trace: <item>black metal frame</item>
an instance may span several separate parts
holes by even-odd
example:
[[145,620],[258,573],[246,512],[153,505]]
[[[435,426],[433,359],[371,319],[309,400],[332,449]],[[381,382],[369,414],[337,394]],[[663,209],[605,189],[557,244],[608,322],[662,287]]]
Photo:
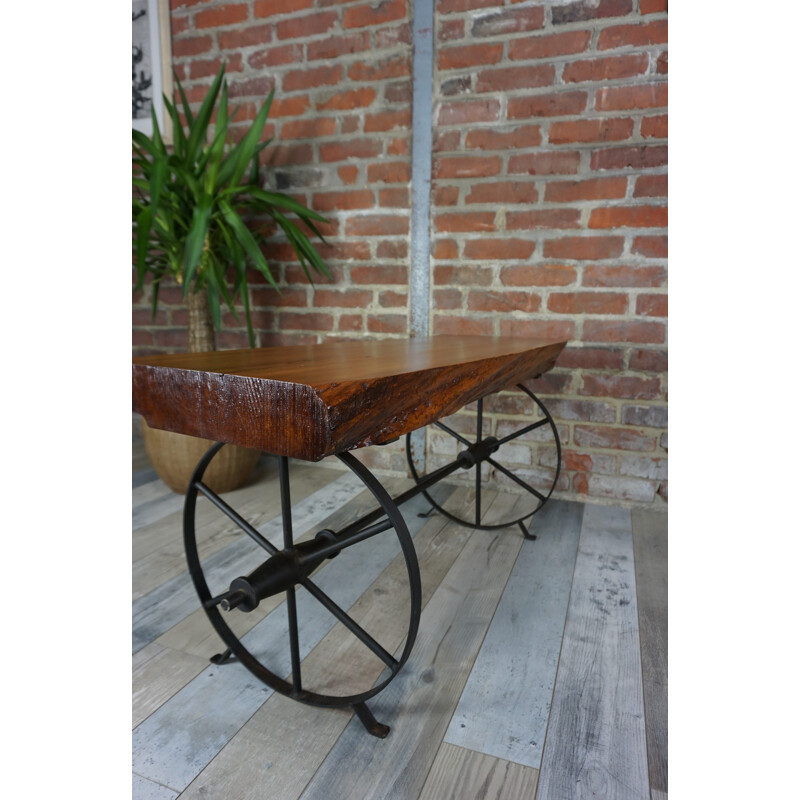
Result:
[[[206,453],[196,467],[186,494],[183,519],[184,542],[189,572],[205,612],[228,649],[210,659],[219,665],[234,655],[253,674],[276,691],[305,704],[326,707],[351,706],[370,733],[381,738],[389,734],[389,727],[376,721],[365,703],[388,685],[408,659],[417,634],[422,606],[420,573],[412,538],[398,507],[420,493],[443,515],[469,527],[488,530],[518,525],[527,539],[533,538],[522,522],[537,512],[551,495],[559,474],[561,449],[555,424],[544,406],[529,390],[520,385],[544,413],[544,418],[502,439],[482,437],[483,400],[478,400],[478,432],[474,443],[440,423],[435,423],[466,445],[455,461],[425,476],[418,475],[410,458],[410,446],[407,439],[409,463],[416,485],[393,499],[370,471],[348,451],[336,457],[356,475],[377,501],[378,507],[337,532],[326,529],[319,531],[313,539],[295,543],[293,538],[288,457],[279,456],[279,479],[284,547],[280,551],[202,481],[205,470],[224,444],[216,443]],[[308,577],[326,559],[333,558],[343,550],[392,528],[401,546],[408,575],[411,605],[406,641],[400,656],[397,660]],[[389,675],[367,691],[346,696],[322,694],[303,688],[295,593],[296,585],[302,586],[389,667]],[[235,578],[225,592],[213,597],[205,578],[197,547],[195,532],[195,508],[199,493],[207,498],[268,554],[266,560],[248,575]],[[250,652],[228,625],[219,609],[252,612],[264,598],[286,592],[292,674],[290,682],[273,673]],[[556,477],[546,495],[520,480],[492,458],[501,445],[545,424],[551,425],[557,449]],[[512,478],[537,497],[539,504],[533,511],[517,519],[493,525],[481,524],[480,464],[485,460]],[[460,519],[441,507],[427,490],[457,470],[474,468],[476,472],[476,521],[472,522]]]

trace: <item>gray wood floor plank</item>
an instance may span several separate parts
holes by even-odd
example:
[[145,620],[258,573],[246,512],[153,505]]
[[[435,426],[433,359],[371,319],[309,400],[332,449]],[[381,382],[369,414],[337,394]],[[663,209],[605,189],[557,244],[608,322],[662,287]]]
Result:
[[174,800],[178,797],[178,793],[172,790],[134,774],[132,784],[132,800]]
[[135,488],[154,481],[158,480],[158,477],[155,471],[151,466],[146,468],[137,470],[132,472],[132,487]]
[[647,766],[630,510],[613,507],[586,505],[562,649],[540,773],[537,800],[580,800],[601,797],[605,800],[650,800]]
[[668,558],[667,514],[644,509],[631,509],[641,650],[644,700],[649,772],[651,789],[666,793],[668,789],[668,592],[667,572]]
[[[202,800],[209,797],[234,796],[239,800],[296,800],[300,795],[352,717],[351,709],[330,710],[299,704],[274,693],[189,787],[183,794],[182,800]],[[359,692],[374,684],[384,667],[348,632],[338,624],[302,662],[303,679],[307,686],[336,695]],[[398,556],[347,613],[367,630],[380,633],[380,641],[389,651],[395,651],[405,639],[408,616],[407,577],[402,557]],[[472,531],[452,524],[440,514],[428,518],[414,540],[420,566],[423,609],[459,554]],[[471,508],[474,489],[453,491],[452,499],[462,504],[457,509],[447,500],[448,509],[459,510]],[[484,507],[490,508],[492,499],[487,494]]]
[[524,543],[445,737],[445,742],[539,769],[565,623],[583,513],[583,504],[551,500],[536,517],[537,541]]
[[360,722],[352,720],[302,795],[303,800],[357,797],[361,800],[388,798],[403,800],[418,797],[429,771],[522,543],[522,537],[511,535],[506,531],[488,533],[475,531],[423,613],[414,653],[393,682],[369,703],[376,718],[393,728],[384,746],[365,734]]
[[539,773],[536,769],[449,744],[443,743],[438,753],[418,800],[534,800]]
[[[137,651],[194,611],[198,604],[197,596],[188,572],[184,572],[133,602],[133,652]],[[298,532],[320,522],[363,490],[362,484],[350,473],[342,476],[313,494],[293,507],[293,520]],[[253,567],[253,544],[247,537],[241,538],[212,555],[203,566],[209,584],[215,592],[213,581],[221,577],[230,579],[230,575],[247,574]],[[260,527],[259,531],[268,539],[282,545],[282,522],[279,516]]]
[[666,791],[660,791],[652,788],[651,793],[651,800],[668,800],[668,795]]
[[[270,696],[273,692],[237,662],[218,667],[211,665],[133,731],[133,768],[136,773],[182,792],[200,772]],[[394,536],[376,536],[368,542],[369,547],[351,548],[330,561],[315,575],[314,582],[344,608],[349,608],[400,551]],[[282,676],[291,670],[284,602],[242,639],[249,651],[262,657],[273,672]],[[303,589],[297,593],[297,610],[300,632],[300,654],[303,659],[336,623],[335,618]],[[418,498],[410,502],[409,529],[414,534],[425,524],[413,514],[414,509],[424,510],[424,500]]]

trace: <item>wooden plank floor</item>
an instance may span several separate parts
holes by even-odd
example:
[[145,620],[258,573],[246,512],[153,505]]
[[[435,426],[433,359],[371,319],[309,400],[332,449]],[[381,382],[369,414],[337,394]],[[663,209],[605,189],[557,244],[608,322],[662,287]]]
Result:
[[[370,737],[349,709],[324,709],[298,704],[270,690],[235,661],[217,667],[207,659],[224,648],[197,602],[182,552],[181,499],[164,487],[149,466],[139,439],[133,438],[133,800],[245,800],[365,800],[370,797],[403,800],[578,800],[582,798],[667,799],[667,532],[664,512],[551,501],[533,520],[537,541],[524,541],[516,527],[489,532],[468,530],[429,510],[421,496],[402,507],[420,560],[424,609],[414,650],[400,674],[368,704],[378,719],[393,727],[386,741]],[[386,533],[350,549],[318,569],[314,581],[396,657],[402,649],[409,610],[404,563],[395,538]],[[304,686],[337,695],[363,691],[380,679],[385,665],[301,589],[297,595]],[[337,528],[375,505],[353,476],[325,465],[291,462],[294,538],[310,537],[323,527]],[[209,574],[225,582],[253,568],[254,545],[204,499],[197,512],[198,546]],[[230,612],[229,625],[285,678],[290,674],[285,605],[282,596],[266,599],[253,613]],[[264,535],[281,546],[276,462],[263,458],[255,481],[225,498]],[[434,490],[438,501],[453,511],[472,509],[473,489],[440,484]],[[486,492],[482,503],[493,520],[513,517],[518,495]],[[411,484],[394,478],[384,483],[393,496]]]

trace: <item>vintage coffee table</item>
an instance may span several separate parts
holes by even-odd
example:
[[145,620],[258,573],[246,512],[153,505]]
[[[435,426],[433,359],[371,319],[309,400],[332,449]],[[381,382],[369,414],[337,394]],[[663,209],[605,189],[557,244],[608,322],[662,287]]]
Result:
[[[184,509],[184,542],[189,570],[206,615],[228,648],[213,659],[218,664],[233,656],[272,689],[303,703],[330,707],[351,706],[371,734],[385,738],[390,728],[377,722],[365,703],[392,680],[409,657],[417,632],[421,610],[420,574],[412,539],[398,506],[421,493],[442,514],[474,529],[492,529],[518,525],[527,538],[534,538],[524,523],[543,506],[556,485],[561,451],[556,425],[540,400],[523,384],[552,368],[566,342],[525,338],[439,336],[404,340],[333,341],[323,344],[138,357],[133,359],[133,407],[150,426],[216,441],[198,464],[187,491]],[[393,529],[404,556],[411,602],[408,630],[402,652],[397,659],[311,580],[312,573],[327,559],[374,536]],[[303,586],[388,667],[378,683],[358,694],[338,696],[311,691],[302,683],[295,587]],[[289,482],[289,458],[315,461],[334,455],[356,475],[373,496],[378,507],[338,530],[320,530],[314,537],[294,543]],[[204,471],[226,442],[277,455],[284,541],[280,550],[203,482]],[[423,476],[413,462],[410,436],[405,443],[414,486],[394,499],[350,450],[366,446],[386,444],[427,425],[435,425],[463,446],[455,460]],[[213,596],[197,548],[194,513],[199,493],[205,496],[262,549],[263,562],[247,575],[233,575],[225,590]],[[224,618],[228,613],[252,612],[265,597],[286,592],[292,678],[285,681],[246,648]],[[556,447],[556,472],[543,486],[532,485],[501,463],[502,446],[542,427]],[[518,518],[486,523],[481,505],[481,465],[484,461],[528,492],[531,508]],[[504,437],[482,436],[484,397],[515,386],[530,399],[533,419]],[[439,505],[429,493],[431,486],[459,470],[475,470],[475,514],[464,519]],[[475,400],[477,404],[477,431],[472,437],[440,421]]]

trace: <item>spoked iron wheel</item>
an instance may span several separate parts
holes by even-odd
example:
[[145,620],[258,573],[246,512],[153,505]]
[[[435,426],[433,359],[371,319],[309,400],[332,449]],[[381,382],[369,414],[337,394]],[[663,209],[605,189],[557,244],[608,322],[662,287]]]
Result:
[[[327,529],[319,531],[314,538],[295,543],[293,538],[288,459],[280,456],[279,469],[284,547],[280,550],[201,481],[208,465],[223,445],[219,443],[211,447],[198,464],[187,492],[184,509],[184,543],[190,573],[206,615],[229,649],[212,660],[219,664],[233,654],[250,672],[276,691],[300,702],[323,707],[352,706],[369,732],[382,738],[388,734],[390,728],[377,722],[365,704],[392,680],[409,657],[418,629],[421,607],[421,587],[418,563],[409,531],[395,503],[371,473],[348,452],[337,456],[358,478],[378,503],[378,508],[336,532]],[[367,539],[390,530],[394,531],[404,558],[410,594],[410,613],[404,649],[397,659],[310,578],[315,569],[326,560]],[[301,586],[383,662],[388,669],[379,682],[357,693],[340,696],[314,691],[303,684],[295,586]],[[220,584],[221,592],[213,595],[199,556],[195,525],[195,512],[199,493],[203,494],[238,526],[256,545],[257,560],[264,560],[247,575],[234,573],[222,579],[215,572],[213,584]],[[289,680],[284,679],[265,663],[268,659],[248,648],[227,622],[226,615],[253,611],[263,599],[285,592],[291,674]],[[281,613],[278,607],[271,613]]]
[[[517,388],[533,402],[533,408],[541,413],[542,417],[501,437],[484,435],[484,397],[477,401],[476,432],[472,435],[462,433],[455,430],[451,426],[440,421],[434,423],[434,427],[451,437],[459,453],[457,457],[465,469],[474,474],[475,497],[474,514],[467,518],[455,514],[441,506],[426,490],[423,494],[432,506],[447,518],[471,528],[483,530],[493,530],[518,525],[525,537],[535,539],[524,523],[539,511],[552,494],[559,477],[561,457],[561,446],[556,426],[549,412],[540,400],[524,385],[519,384]],[[529,498],[523,515],[498,522],[484,523],[485,512],[482,502],[482,489],[483,479],[481,467],[486,462],[498,479],[506,479]],[[517,463],[513,468],[504,453],[504,447],[519,439],[520,443],[539,429],[543,431],[534,435],[539,446],[550,447],[555,446],[556,453],[555,470],[537,474],[535,470],[524,471],[528,480],[519,477],[520,468]],[[413,463],[410,437],[406,439],[407,459],[412,476],[418,484],[424,479]]]

